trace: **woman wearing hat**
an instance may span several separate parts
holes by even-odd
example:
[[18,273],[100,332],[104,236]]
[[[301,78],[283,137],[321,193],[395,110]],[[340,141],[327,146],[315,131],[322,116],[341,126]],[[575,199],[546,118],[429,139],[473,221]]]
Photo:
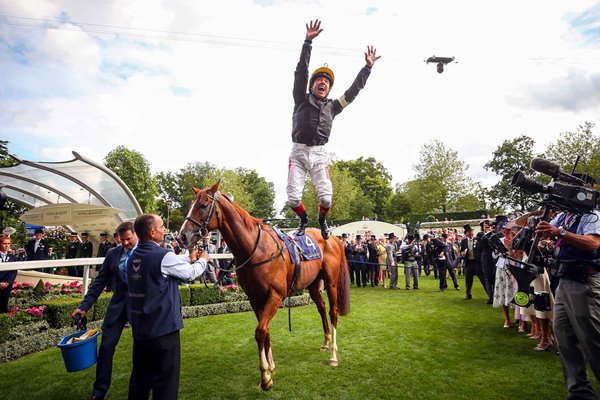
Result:
[[332,206],[332,186],[328,170],[328,155],[323,146],[328,142],[334,118],[354,100],[360,90],[364,88],[372,67],[380,56],[376,56],[376,51],[371,45],[365,54],[366,65],[361,69],[353,84],[340,98],[333,100],[327,98],[335,79],[333,71],[326,66],[318,68],[308,80],[308,68],[312,47],[312,41],[322,32],[321,21],[315,20],[306,25],[306,34],[299,61],[296,68],[293,92],[294,103],[292,137],[293,147],[289,158],[287,192],[289,205],[300,218],[300,223],[296,235],[303,235],[308,223],[308,217],[301,200],[306,176],[309,175],[319,197],[320,204],[318,220],[323,238],[326,239],[330,236],[325,218]]

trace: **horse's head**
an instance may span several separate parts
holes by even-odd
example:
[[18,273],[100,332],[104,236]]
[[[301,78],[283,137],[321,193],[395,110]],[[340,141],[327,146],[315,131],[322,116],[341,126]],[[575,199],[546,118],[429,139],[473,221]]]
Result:
[[190,250],[200,239],[213,230],[218,229],[220,222],[218,206],[218,201],[220,180],[210,188],[201,189],[192,188],[196,196],[193,201],[176,239],[180,245]]

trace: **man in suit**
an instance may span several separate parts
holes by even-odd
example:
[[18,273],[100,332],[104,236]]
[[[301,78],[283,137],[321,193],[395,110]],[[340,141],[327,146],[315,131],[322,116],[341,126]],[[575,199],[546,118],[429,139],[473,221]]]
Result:
[[433,239],[434,253],[437,257],[437,267],[439,271],[439,286],[441,293],[447,289],[447,284],[446,273],[448,272],[453,282],[454,288],[458,291],[460,288],[457,281],[456,275],[454,270],[456,265],[457,260],[452,245],[448,240],[448,234],[443,232],[440,239]]
[[481,263],[484,276],[486,282],[488,298],[485,304],[493,304],[496,270],[496,258],[494,258],[494,252],[490,244],[491,236],[497,232],[501,232],[504,225],[508,222],[508,218],[503,215],[497,215],[489,230],[484,234],[480,241],[482,246],[481,255]]
[[44,260],[48,259],[48,247],[49,249],[48,241],[44,237],[44,233],[42,229],[37,229],[34,234],[34,238],[30,239],[27,243],[25,249],[27,256],[27,261],[38,260]]
[[159,246],[163,240],[164,226],[161,218],[154,214],[143,214],[136,219],[134,225],[135,231],[140,240],[137,247],[127,262],[127,293],[126,300],[128,320],[131,324],[134,342],[133,347],[133,365],[129,385],[129,399],[148,399],[151,391],[154,399],[176,399],[178,395],[181,357],[180,342],[180,331],[183,327],[180,296],[178,286],[181,281],[188,282],[199,276],[205,271],[209,257],[205,250],[199,256],[196,248],[187,256],[179,258],[169,249]]
[[474,276],[477,276],[487,294],[487,290],[485,280],[481,266],[480,261],[476,256],[476,250],[478,239],[474,237],[474,232],[472,227],[468,224],[463,226],[465,235],[460,244],[460,253],[465,262],[465,271],[466,293],[465,300],[469,300],[473,298],[471,293]]
[[112,297],[108,306],[102,327],[102,339],[97,359],[96,374],[96,380],[93,386],[93,391],[88,400],[104,399],[111,382],[113,356],[127,319],[125,300],[127,290],[125,270],[127,259],[137,244],[138,240],[132,222],[124,222],[116,229],[122,244],[109,250],[105,257],[104,261],[97,277],[93,280],[83,301],[71,315],[73,318],[77,315],[83,317],[91,307],[95,303],[105,287],[110,287],[114,289]]
[[[80,241],[78,239],[77,232],[71,232],[69,235],[69,241],[67,246],[66,255],[66,259],[73,259],[78,257]],[[81,267],[78,266],[74,267],[70,267],[68,271],[69,271],[69,276],[79,276],[78,271]]]
[[[8,271],[0,271],[0,314],[8,312],[8,305],[13,283],[17,275],[17,270],[12,270]],[[0,263],[11,262],[16,262],[17,260],[15,255],[10,253],[11,241],[10,236],[1,234],[0,237]]]
[[97,253],[97,257],[105,257],[109,249],[113,247],[113,246],[108,240],[108,235],[106,232],[102,232],[99,236],[99,244]]
[[370,283],[371,287],[378,286],[379,259],[377,247],[377,239],[375,235],[371,235],[367,246],[368,250],[368,255],[367,274],[367,278]]
[[355,274],[355,280],[357,287],[361,287],[361,279],[362,281],[362,287],[366,287],[367,283],[366,280],[367,276],[366,271],[367,249],[367,245],[363,243],[362,239],[362,235],[356,235],[355,244],[353,248],[353,254]]
[[93,255],[93,244],[89,241],[89,237],[87,232],[83,232],[81,235],[81,242],[79,246],[78,251],[77,258],[91,258]]

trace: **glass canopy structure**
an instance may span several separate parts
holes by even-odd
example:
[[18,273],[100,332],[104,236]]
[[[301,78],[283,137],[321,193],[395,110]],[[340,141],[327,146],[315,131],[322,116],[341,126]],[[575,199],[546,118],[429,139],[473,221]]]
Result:
[[32,208],[54,204],[65,204],[74,203],[109,207],[119,209],[122,214],[121,220],[132,220],[142,213],[140,206],[128,187],[118,176],[104,166],[88,159],[73,151],[74,159],[69,161],[61,162],[35,162],[21,159],[15,156],[10,156],[19,163],[14,166],[0,168],[0,186],[7,197],[11,200]]

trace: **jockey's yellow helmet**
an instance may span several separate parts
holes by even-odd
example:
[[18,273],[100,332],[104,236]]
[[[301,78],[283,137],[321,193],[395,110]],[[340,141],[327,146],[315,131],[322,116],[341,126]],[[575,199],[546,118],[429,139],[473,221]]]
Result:
[[310,79],[309,87],[312,91],[312,87],[315,79],[322,76],[328,79],[330,83],[330,90],[333,86],[335,77],[333,71],[329,68],[327,64],[324,65],[324,66],[317,69],[313,72]]

